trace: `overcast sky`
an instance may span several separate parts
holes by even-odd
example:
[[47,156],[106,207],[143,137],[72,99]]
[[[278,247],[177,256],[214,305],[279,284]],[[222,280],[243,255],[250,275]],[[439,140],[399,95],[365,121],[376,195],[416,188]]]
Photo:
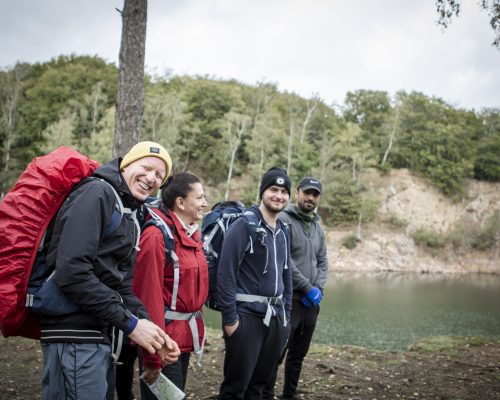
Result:
[[[479,109],[483,107],[500,107],[500,51],[491,46],[494,36],[487,14],[479,9],[477,0],[462,0],[462,13],[444,33],[436,24],[435,0],[149,0],[146,52],[146,69],[160,73],[170,69],[174,74],[206,75],[222,78],[233,78],[249,84],[265,81],[276,83],[281,91],[293,91],[307,98],[316,93],[329,104],[343,102],[347,91],[362,89],[385,90],[392,96],[398,90],[419,91],[429,96],[437,96],[456,107]],[[97,55],[117,64],[121,31],[121,18],[115,8],[123,8],[123,0],[0,0],[0,67],[13,66],[17,61],[42,62],[62,54]]]

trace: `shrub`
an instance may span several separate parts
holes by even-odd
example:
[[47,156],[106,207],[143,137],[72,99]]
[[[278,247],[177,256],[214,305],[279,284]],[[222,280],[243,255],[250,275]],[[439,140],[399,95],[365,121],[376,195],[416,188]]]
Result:
[[342,239],[342,245],[350,250],[354,249],[357,245],[358,241],[357,235],[353,233],[352,233]]
[[497,210],[490,218],[486,225],[479,231],[477,235],[473,238],[471,243],[474,248],[482,251],[487,250],[495,246],[500,240],[500,211]]
[[387,220],[387,221],[392,227],[400,229],[405,228],[407,227],[408,223],[407,221],[401,218],[394,214],[390,214],[388,219]]
[[496,210],[482,228],[479,222],[475,221],[471,217],[464,218],[457,222],[448,236],[447,239],[453,246],[457,250],[468,251],[471,247],[478,250],[483,251],[487,250],[495,246],[500,239],[500,212]]
[[426,228],[420,228],[411,235],[413,239],[417,245],[424,245],[431,248],[440,248],[445,246],[446,242],[444,237],[438,233],[430,230]]

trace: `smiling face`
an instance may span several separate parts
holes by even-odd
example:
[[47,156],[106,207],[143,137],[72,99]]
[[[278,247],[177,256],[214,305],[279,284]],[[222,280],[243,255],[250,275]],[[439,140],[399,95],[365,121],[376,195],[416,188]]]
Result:
[[288,203],[289,199],[289,194],[286,188],[281,186],[273,185],[266,189],[262,194],[262,204],[269,212],[273,214],[277,214],[285,208]]
[[202,218],[204,209],[207,205],[207,203],[202,186],[200,182],[195,182],[190,185],[191,189],[185,198],[179,197],[175,200],[174,211],[182,220],[188,226],[196,222]]
[[308,212],[314,211],[317,207],[319,203],[320,198],[320,194],[317,190],[313,189],[308,189],[302,192],[302,189],[298,189],[296,193],[297,200],[297,204],[303,211]]
[[163,180],[166,174],[166,164],[161,158],[151,156],[138,159],[122,169],[121,173],[130,191],[135,198],[143,202],[147,197],[156,193],[160,187]]

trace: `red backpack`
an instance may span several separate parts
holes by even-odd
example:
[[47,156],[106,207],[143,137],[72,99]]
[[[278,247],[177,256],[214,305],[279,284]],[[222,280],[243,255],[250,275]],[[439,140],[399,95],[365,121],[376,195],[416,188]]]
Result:
[[35,339],[40,337],[39,317],[26,306],[27,289],[37,253],[44,234],[49,224],[74,186],[84,178],[91,176],[100,164],[67,147],[60,147],[47,155],[35,158],[27,167],[13,188],[9,191],[0,205],[0,330],[4,336],[23,336]]

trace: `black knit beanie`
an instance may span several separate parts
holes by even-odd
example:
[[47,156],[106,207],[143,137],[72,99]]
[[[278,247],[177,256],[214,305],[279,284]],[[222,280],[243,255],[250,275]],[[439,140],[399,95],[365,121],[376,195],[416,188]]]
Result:
[[290,197],[291,193],[291,180],[287,174],[286,170],[276,167],[272,167],[263,175],[260,186],[259,193],[261,199],[264,191],[269,187],[274,185],[284,187],[287,191]]

